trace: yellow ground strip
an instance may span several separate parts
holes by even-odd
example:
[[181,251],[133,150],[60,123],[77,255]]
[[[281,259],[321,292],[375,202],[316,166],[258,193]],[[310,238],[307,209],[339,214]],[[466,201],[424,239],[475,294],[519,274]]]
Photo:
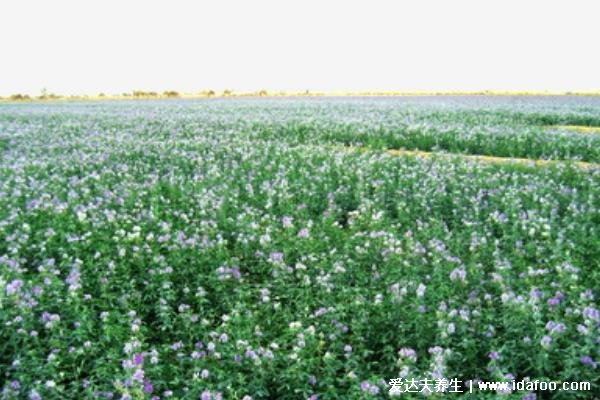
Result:
[[569,130],[582,133],[599,133],[600,135],[600,127],[581,126],[577,125],[562,125],[558,126],[555,126],[549,127],[555,129],[560,129]]
[[[600,169],[600,164],[580,161],[531,159],[523,158],[497,157],[493,156],[474,155],[449,153],[430,152],[417,150],[386,150],[385,153],[397,156],[408,156],[424,158],[429,158],[436,157],[452,159],[458,158],[476,161],[484,163],[499,164],[516,164],[528,166],[547,166],[556,165],[562,163],[571,163],[579,168],[588,170],[595,169]],[[374,150],[364,147],[345,147],[345,149],[365,152]]]
[[[248,92],[238,92],[232,91],[216,92],[208,89],[202,92],[196,93],[182,92],[172,97],[167,96],[163,93],[158,93],[151,95],[134,96],[130,93],[118,95],[114,94],[77,95],[73,94],[69,95],[53,94],[47,98],[41,98],[35,95],[15,94],[11,96],[0,96],[0,102],[27,101],[56,101],[85,100],[95,101],[99,100],[138,99],[181,98],[210,98],[233,97],[325,97],[331,96],[338,97],[363,97],[396,96],[400,97],[407,96],[500,96],[553,96],[558,97],[567,95],[572,96],[593,97],[600,96],[600,92],[531,92],[509,91],[452,91],[448,92],[412,91],[405,92],[391,91],[329,92],[309,92],[305,91],[299,92],[272,91]],[[150,93],[151,91],[141,90],[140,92]],[[13,96],[20,96],[16,100]]]

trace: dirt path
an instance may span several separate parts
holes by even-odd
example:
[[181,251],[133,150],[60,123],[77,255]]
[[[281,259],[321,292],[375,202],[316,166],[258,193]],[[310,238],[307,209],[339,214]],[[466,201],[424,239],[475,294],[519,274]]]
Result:
[[[431,152],[416,150],[385,150],[385,153],[397,156],[408,156],[424,158],[431,158],[435,157],[451,159],[457,158],[471,160],[485,163],[500,164],[516,164],[530,166],[548,166],[560,164],[572,164],[582,169],[591,170],[600,169],[600,164],[580,161],[560,160],[553,160],[518,158],[502,157],[479,155],[474,155],[450,153]],[[362,151],[360,152],[376,151],[372,149],[363,147],[342,147],[350,151]]]
[[549,126],[548,129],[554,129],[567,130],[576,132],[581,133],[595,133],[600,134],[600,127],[581,126],[577,125],[559,125],[555,126]]

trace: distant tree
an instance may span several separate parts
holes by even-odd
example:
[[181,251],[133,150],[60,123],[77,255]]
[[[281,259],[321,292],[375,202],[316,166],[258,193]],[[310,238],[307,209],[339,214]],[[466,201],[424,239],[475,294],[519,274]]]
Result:
[[158,93],[153,91],[146,91],[138,90],[134,90],[133,93],[133,97],[136,98],[151,98],[158,97]]
[[222,95],[223,97],[227,97],[232,95],[232,91],[228,89],[227,89],[223,91]]
[[212,97],[216,95],[215,91],[213,90],[204,90],[200,92],[199,91],[198,95],[204,97]]
[[266,96],[268,96],[268,94],[267,90],[263,89],[261,90],[256,94],[261,97]]
[[53,93],[48,93],[48,92],[45,88],[43,89],[42,90],[42,94],[39,96],[38,97],[39,100],[54,100],[59,98],[59,96]]
[[176,98],[180,97],[180,94],[176,91],[173,90],[163,91],[163,96],[169,98]]
[[17,93],[10,96],[9,99],[15,101],[29,100],[31,99],[29,95]]
[[99,99],[100,98],[103,98],[107,96],[105,94],[101,92],[101,93],[98,94]]

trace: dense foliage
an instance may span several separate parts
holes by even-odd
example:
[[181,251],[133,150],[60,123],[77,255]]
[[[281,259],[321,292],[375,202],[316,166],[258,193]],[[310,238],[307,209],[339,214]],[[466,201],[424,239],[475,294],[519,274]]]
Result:
[[[0,107],[0,398],[59,399],[107,398],[216,399],[339,399],[388,398],[388,380],[394,377],[503,380],[589,381],[599,390],[600,194],[600,170],[582,171],[567,163],[545,168],[489,165],[470,161],[397,157],[377,152],[347,152],[335,150],[340,144],[384,148],[405,148],[507,156],[600,161],[600,135],[571,132],[546,125],[569,124],[600,125],[600,100],[593,98],[476,98],[218,100],[17,104]],[[552,398],[592,398],[591,392],[557,393]],[[532,392],[505,393],[506,398],[535,398]]]

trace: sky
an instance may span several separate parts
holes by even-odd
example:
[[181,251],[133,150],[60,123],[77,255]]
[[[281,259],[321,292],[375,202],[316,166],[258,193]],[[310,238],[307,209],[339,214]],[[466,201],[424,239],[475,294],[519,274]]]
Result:
[[486,90],[573,91],[600,90],[600,0],[532,0],[389,0],[318,0],[188,1],[78,0],[1,0],[0,5],[0,96],[15,93],[41,94],[42,89],[59,94],[115,94],[137,90],[176,90],[192,94],[203,90],[268,91],[463,91]]

